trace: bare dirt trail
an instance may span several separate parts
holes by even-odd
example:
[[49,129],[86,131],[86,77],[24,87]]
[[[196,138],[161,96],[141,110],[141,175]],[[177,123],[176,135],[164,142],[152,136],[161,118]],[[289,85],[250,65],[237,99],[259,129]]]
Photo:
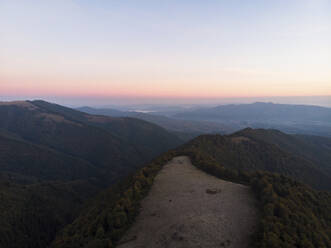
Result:
[[250,188],[242,185],[225,181],[209,175],[203,172],[192,165],[188,157],[181,156],[175,158],[165,166],[156,177],[153,185],[148,195],[142,202],[142,209],[136,221],[123,238],[118,246],[120,248],[207,248],[221,247],[242,248],[248,247],[251,234],[255,231],[257,220],[257,215],[256,202]]

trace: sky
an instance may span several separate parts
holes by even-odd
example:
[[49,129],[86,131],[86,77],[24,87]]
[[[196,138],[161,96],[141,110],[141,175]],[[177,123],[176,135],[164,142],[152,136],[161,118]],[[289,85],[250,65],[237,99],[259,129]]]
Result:
[[0,99],[19,98],[66,99],[67,102],[88,99],[95,102],[120,101],[155,101],[159,98],[173,103],[179,99],[193,102],[199,99],[233,99],[289,97],[331,97],[331,1],[327,0],[240,0],[203,0],[150,0],[115,1],[97,0],[39,0],[0,0]]

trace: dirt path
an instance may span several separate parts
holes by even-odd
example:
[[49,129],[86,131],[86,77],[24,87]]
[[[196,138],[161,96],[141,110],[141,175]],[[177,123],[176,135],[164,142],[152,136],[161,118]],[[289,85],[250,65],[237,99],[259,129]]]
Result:
[[188,157],[176,157],[164,167],[156,177],[155,181],[149,194],[142,202],[142,209],[135,223],[123,238],[117,248],[207,248],[222,247],[241,248],[248,247],[249,237],[254,232],[257,219],[257,210],[255,207],[255,200],[249,188],[240,184],[236,184],[218,179],[203,172],[192,165]]

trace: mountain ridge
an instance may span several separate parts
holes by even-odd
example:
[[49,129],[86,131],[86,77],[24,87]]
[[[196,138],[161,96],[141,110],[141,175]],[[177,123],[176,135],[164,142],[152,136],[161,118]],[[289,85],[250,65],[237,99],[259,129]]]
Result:
[[131,173],[158,154],[178,145],[182,142],[176,136],[153,124],[132,118],[115,118],[91,115],[58,105],[40,101],[0,102],[0,220],[2,224],[0,228],[0,247],[12,248],[45,247],[54,239],[56,233],[67,224],[71,223],[92,197],[102,190]]
[[[210,139],[213,135],[203,135],[192,141],[162,155],[141,169],[137,173],[117,187],[105,191],[88,208],[89,210],[81,214],[74,222],[63,229],[52,244],[52,248],[74,248],[83,246],[102,247],[115,247],[132,224],[139,213],[140,203],[148,193],[153,183],[154,178],[168,161],[177,156],[189,156],[194,166],[218,178],[228,181],[244,184],[252,188],[259,203],[260,214],[259,227],[253,238],[252,243],[246,247],[292,247],[329,247],[331,243],[330,237],[331,233],[331,196],[330,192],[314,190],[305,183],[301,183],[281,174],[263,171],[258,168],[249,171],[238,168],[233,168],[228,164],[222,162],[214,151],[222,149],[214,147],[218,145],[214,139]],[[275,145],[268,144],[265,148],[274,149]],[[217,142],[219,135],[214,135]],[[247,142],[240,138],[239,142]],[[265,142],[257,141],[265,146]],[[224,139],[233,139],[229,136]]]
[[[91,115],[58,105],[39,101],[0,104],[0,211],[0,247],[12,248],[45,247],[59,248],[98,247],[107,248],[115,246],[134,222],[139,213],[140,202],[148,193],[156,176],[167,162],[178,156],[188,156],[197,168],[221,179],[249,186],[254,192],[259,203],[260,213],[259,229],[254,236],[252,247],[329,247],[331,231],[331,201],[330,188],[331,184],[329,165],[330,138],[302,135],[290,135],[276,130],[252,129],[248,128],[229,135],[202,135],[182,145],[176,136],[153,124],[132,118],[118,118],[99,115]],[[157,156],[162,151],[170,150]]]

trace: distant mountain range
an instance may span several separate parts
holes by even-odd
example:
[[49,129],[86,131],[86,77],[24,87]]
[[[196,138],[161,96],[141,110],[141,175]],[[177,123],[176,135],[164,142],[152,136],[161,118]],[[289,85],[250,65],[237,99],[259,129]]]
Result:
[[200,119],[207,120],[222,121],[226,120],[235,121],[264,122],[270,121],[287,122],[297,122],[326,123],[331,121],[331,109],[324,107],[305,105],[297,105],[277,104],[271,103],[258,102],[251,104],[223,105],[211,108],[202,109],[179,113],[174,116],[180,118],[202,120]]
[[247,127],[260,128],[274,128],[285,132],[306,134],[331,136],[331,108],[305,105],[297,105],[279,104],[258,102],[253,104],[223,105],[211,108],[204,108],[175,114],[173,117],[178,119],[200,121],[210,121],[225,124],[230,124],[235,128],[243,128]]
[[110,116],[128,116],[142,119],[157,124],[170,131],[176,132],[183,138],[187,140],[201,134],[209,133],[228,134],[247,127],[255,128],[276,129],[289,133],[306,134],[331,137],[331,108],[315,106],[303,105],[276,104],[271,103],[258,102],[251,104],[240,104],[222,105],[215,107],[195,108],[185,111],[181,109],[164,115],[162,112],[144,113],[118,110],[105,108],[101,109],[86,107],[79,108],[78,110],[92,114],[96,114]]
[[116,117],[131,117],[141,119],[153,123],[162,127],[169,131],[174,133],[185,140],[188,140],[200,134],[207,133],[218,133],[223,134],[233,132],[237,129],[228,125],[214,122],[206,121],[200,121],[184,120],[170,117],[158,114],[150,113],[144,113],[132,111],[122,111],[114,109],[106,108],[100,108],[102,109],[87,107],[80,107],[82,108],[77,108],[77,110],[91,114],[98,115],[102,115]]

